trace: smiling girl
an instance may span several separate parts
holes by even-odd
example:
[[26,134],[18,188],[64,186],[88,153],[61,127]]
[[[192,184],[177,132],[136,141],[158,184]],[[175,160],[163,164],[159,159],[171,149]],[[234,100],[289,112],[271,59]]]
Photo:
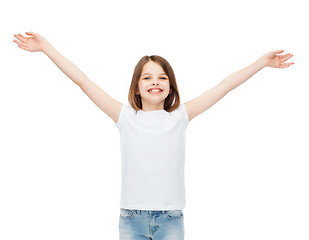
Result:
[[294,63],[285,61],[291,58],[292,54],[279,55],[283,50],[273,51],[265,54],[248,66],[228,76],[215,86],[188,102],[181,103],[175,76],[172,68],[168,61],[157,55],[146,56],[142,57],[135,67],[128,95],[129,104],[123,104],[113,98],[91,80],[78,68],[71,62],[57,51],[42,35],[32,32],[25,32],[31,37],[25,37],[20,34],[16,35],[15,43],[22,49],[32,52],[40,51],[47,55],[59,68],[69,78],[105,113],[113,120],[120,133],[120,141],[122,180],[119,223],[120,240],[164,239],[169,240],[175,239],[179,240],[184,239],[184,216],[182,211],[185,207],[185,190],[184,173],[186,138],[186,129],[191,120],[211,107],[229,92],[243,83],[256,73],[265,67],[286,68]]

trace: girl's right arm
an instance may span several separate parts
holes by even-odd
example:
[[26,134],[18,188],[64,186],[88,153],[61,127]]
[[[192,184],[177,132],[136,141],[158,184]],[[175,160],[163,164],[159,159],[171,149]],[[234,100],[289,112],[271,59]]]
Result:
[[34,36],[32,37],[24,37],[20,34],[18,35],[14,35],[20,42],[14,39],[14,42],[18,44],[18,47],[31,52],[35,52],[40,51],[44,53],[56,64],[58,68],[76,84],[80,87],[87,96],[104,112],[117,124],[120,113],[123,104],[119,102],[111,97],[102,89],[92,81],[74,64],[62,55],[41,35],[37,33],[31,32],[26,32],[27,35]]

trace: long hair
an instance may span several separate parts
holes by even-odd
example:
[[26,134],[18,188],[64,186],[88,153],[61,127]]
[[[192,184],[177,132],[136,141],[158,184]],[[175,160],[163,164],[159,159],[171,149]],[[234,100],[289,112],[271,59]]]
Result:
[[180,104],[180,97],[178,89],[174,72],[171,66],[167,60],[157,55],[153,55],[149,56],[145,55],[140,60],[135,67],[130,87],[128,96],[128,100],[131,106],[137,111],[142,110],[142,106],[141,95],[136,93],[138,90],[138,84],[140,80],[141,74],[144,66],[147,62],[152,61],[160,65],[167,76],[168,76],[170,85],[170,89],[172,89],[172,93],[168,95],[165,99],[164,104],[164,110],[168,112],[172,112],[178,108]]

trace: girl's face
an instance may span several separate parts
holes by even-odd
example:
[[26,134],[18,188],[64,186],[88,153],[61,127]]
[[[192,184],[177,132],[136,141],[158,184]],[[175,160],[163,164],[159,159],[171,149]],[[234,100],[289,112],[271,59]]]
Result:
[[[164,72],[160,65],[150,60],[150,61],[145,64],[138,84],[139,92],[138,92],[141,96],[143,110],[146,111],[160,110],[164,110],[164,101],[167,96],[171,93],[170,85],[168,77]],[[153,88],[157,88],[161,90],[158,91],[148,91]]]

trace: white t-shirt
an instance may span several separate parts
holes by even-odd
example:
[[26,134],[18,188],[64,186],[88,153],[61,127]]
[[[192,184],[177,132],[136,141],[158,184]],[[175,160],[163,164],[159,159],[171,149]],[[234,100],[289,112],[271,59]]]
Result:
[[178,108],[172,112],[168,112],[164,110],[158,110],[145,112],[141,110],[136,111],[131,105],[123,104],[118,121],[116,125],[120,133],[120,142],[121,164],[122,178],[120,208],[143,210],[177,210],[185,208],[185,195],[184,172],[185,158],[186,136],[186,131],[189,120],[185,106],[182,102]]

